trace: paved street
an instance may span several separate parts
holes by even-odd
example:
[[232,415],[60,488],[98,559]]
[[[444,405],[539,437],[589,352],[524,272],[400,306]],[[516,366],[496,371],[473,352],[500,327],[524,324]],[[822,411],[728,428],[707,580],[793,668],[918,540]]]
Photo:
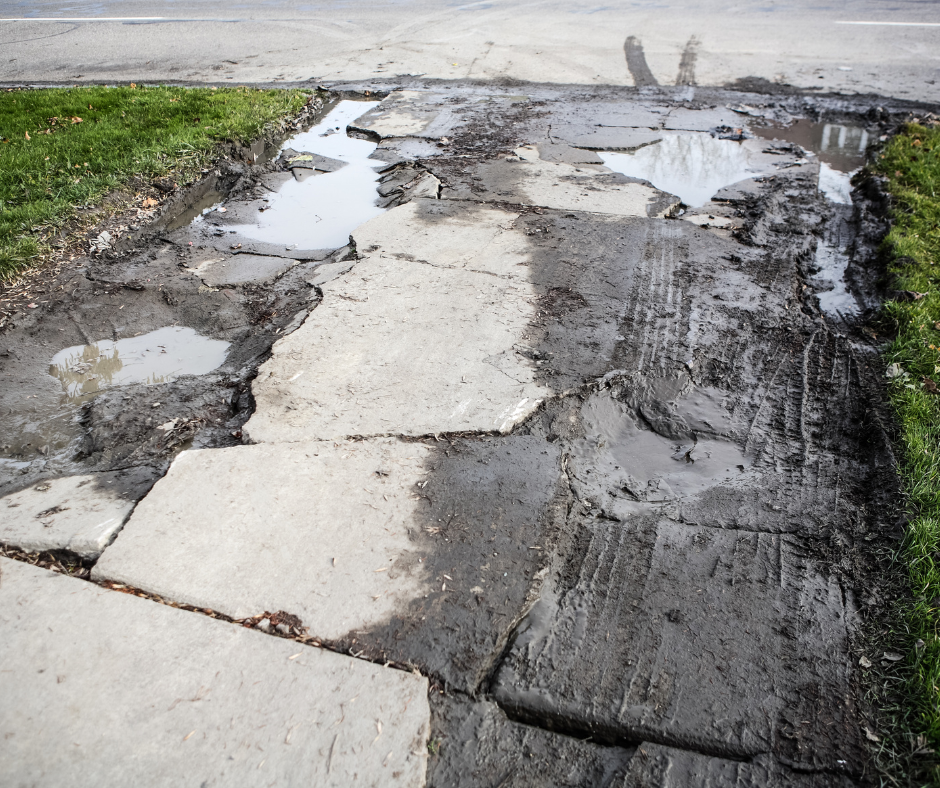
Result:
[[0,1],[1,19],[44,21],[0,21],[0,80],[65,83],[80,81],[314,82],[327,83],[421,75],[428,79],[514,80],[585,85],[724,85],[746,77],[785,83],[812,91],[847,91],[932,101],[940,100],[940,11],[935,4],[904,0],[894,3],[864,1],[829,4],[707,0],[598,4],[579,1],[445,3],[411,0],[407,2],[327,3],[276,2],[227,6],[204,0],[189,2],[24,3]]
[[[0,372],[0,696],[0,783],[14,785],[621,786],[861,786],[870,784],[873,715],[865,699],[866,628],[878,614],[879,555],[896,535],[894,459],[882,391],[879,339],[866,325],[880,301],[877,244],[885,225],[876,185],[850,181],[871,142],[935,98],[931,7],[737,8],[738,37],[702,2],[675,22],[675,10],[532,6],[263,6],[233,22],[201,4],[147,6],[173,22],[0,22],[6,81],[185,80],[330,83],[310,104],[314,124],[232,153],[197,185],[138,221],[116,218],[113,239],[53,274],[35,309],[20,310],[4,333]],[[82,15],[84,6],[5,4],[6,17]],[[137,16],[138,5],[94,5],[97,16]],[[911,28],[843,24],[866,20],[907,20]],[[778,82],[851,94],[796,93]]]

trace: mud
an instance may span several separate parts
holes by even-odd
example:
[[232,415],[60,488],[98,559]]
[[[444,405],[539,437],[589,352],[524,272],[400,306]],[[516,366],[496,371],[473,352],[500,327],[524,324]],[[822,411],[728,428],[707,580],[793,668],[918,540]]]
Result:
[[[339,168],[317,157],[342,160],[319,145],[342,132],[281,148],[256,165],[227,162],[213,179],[231,189],[219,211],[209,185],[191,224],[138,237],[132,246],[79,261],[60,277],[54,300],[22,315],[5,334],[0,405],[4,413],[3,494],[53,476],[135,467],[161,474],[181,448],[236,446],[255,407],[250,385],[276,339],[296,329],[334,291],[326,283],[382,256],[356,247],[357,212],[334,238],[288,217],[289,234],[254,232],[278,209],[273,195],[297,193],[362,168],[377,214],[412,200],[429,233],[413,239],[419,248],[447,221],[485,207],[506,213],[505,232],[524,239],[526,253],[511,273],[475,264],[473,274],[492,281],[492,300],[521,282],[535,295],[519,299],[523,339],[487,364],[527,375],[547,393],[533,414],[509,433],[417,434],[404,423],[389,434],[431,446],[408,535],[432,589],[380,623],[323,643],[357,657],[418,669],[434,682],[434,737],[442,743],[429,768],[430,785],[854,785],[869,779],[864,726],[873,724],[854,665],[879,570],[876,551],[895,538],[896,478],[876,344],[862,322],[879,301],[876,244],[885,225],[878,183],[856,181],[845,204],[846,180],[827,179],[822,165],[854,168],[861,134],[877,139],[902,118],[905,107],[893,104],[869,117],[866,100],[701,90],[610,90],[441,84],[397,93],[352,124],[368,156]],[[124,340],[174,325],[229,346],[222,365],[201,374],[111,386],[66,412],[62,383],[47,372],[53,356],[69,347]],[[438,281],[443,269],[404,253],[381,263]],[[663,162],[632,175],[612,172],[616,155]],[[533,188],[533,179],[555,184],[568,193],[593,206],[560,204],[552,188]],[[336,332],[359,313],[335,300]],[[638,41],[625,54],[639,74],[645,62]],[[338,300],[357,300],[348,276]],[[354,410],[357,393],[349,386],[339,392]],[[367,430],[335,440],[370,440]],[[494,252],[474,246],[467,261]]]
[[183,240],[231,193],[239,194],[279,168],[268,155],[268,163],[248,167],[241,160],[225,159],[184,197],[170,199],[167,213],[110,249],[76,260],[45,286],[49,296],[34,309],[22,309],[3,334],[0,433],[2,437],[0,491],[19,489],[46,477],[145,466],[159,476],[180,448],[236,444],[252,404],[248,383],[273,342],[317,300],[307,281],[317,264],[216,251],[197,241]]

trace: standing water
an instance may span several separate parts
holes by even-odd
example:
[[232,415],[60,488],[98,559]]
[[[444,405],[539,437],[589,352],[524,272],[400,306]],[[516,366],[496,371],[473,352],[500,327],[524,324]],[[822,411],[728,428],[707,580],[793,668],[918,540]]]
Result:
[[335,171],[285,183],[268,201],[269,208],[259,214],[253,224],[230,225],[229,229],[249,239],[305,249],[334,249],[346,245],[352,232],[364,222],[382,213],[384,209],[376,205],[378,176],[377,169],[385,164],[369,157],[377,147],[377,143],[349,137],[345,132],[346,126],[379,103],[344,100],[338,103],[322,122],[287,141],[283,147],[330,158],[346,164]]
[[747,152],[740,144],[730,140],[715,139],[708,133],[667,135],[660,141],[641,148],[634,153],[598,152],[607,168],[623,174],[647,180],[657,188],[679,197],[688,207],[700,207],[723,187],[755,176],[759,172],[750,165]]
[[107,387],[137,383],[153,384],[168,383],[182,375],[202,375],[214,370],[224,362],[230,343],[201,336],[194,329],[174,326],[159,329],[146,334],[114,341],[102,340],[92,344],[65,348],[54,356],[50,365],[50,373],[62,383],[65,396],[69,401],[78,402]]

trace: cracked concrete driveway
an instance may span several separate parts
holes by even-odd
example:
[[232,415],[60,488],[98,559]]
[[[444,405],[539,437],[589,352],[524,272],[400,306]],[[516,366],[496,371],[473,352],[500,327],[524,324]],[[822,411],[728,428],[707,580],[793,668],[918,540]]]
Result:
[[[258,773],[280,784],[670,786],[856,786],[870,782],[863,686],[856,667],[876,591],[877,550],[893,538],[894,461],[885,422],[876,338],[862,328],[878,302],[876,243],[885,226],[877,182],[849,180],[873,140],[911,109],[896,101],[691,89],[499,87],[459,82],[397,92],[357,105],[364,85],[323,97],[315,130],[277,141],[263,163],[225,162],[176,211],[219,193],[227,207],[175,225],[171,214],[60,274],[62,286],[45,308],[18,315],[6,333],[0,396],[5,415],[0,540],[13,559],[37,550],[82,556],[91,584],[4,559],[0,571],[2,649],[17,668],[0,674],[4,696],[21,700],[0,707],[0,772],[9,784],[57,784],[70,763],[62,758],[38,773],[33,754],[107,703],[105,727],[83,734],[82,774],[90,785],[140,777],[157,751],[190,747],[159,767],[168,780],[205,773],[209,784],[250,784]],[[147,380],[122,374],[120,339],[135,335],[140,359],[166,326],[188,326],[185,343],[170,346],[183,364],[210,340],[225,346],[209,367]],[[333,194],[360,210],[350,234],[318,226],[321,196]],[[146,736],[149,755],[117,772],[112,753],[138,747]],[[94,701],[94,670],[110,674],[111,690]],[[59,599],[69,612],[61,626],[44,626]],[[338,117],[353,136],[331,139]],[[65,715],[43,728],[50,708]],[[221,702],[202,711],[206,691]]]

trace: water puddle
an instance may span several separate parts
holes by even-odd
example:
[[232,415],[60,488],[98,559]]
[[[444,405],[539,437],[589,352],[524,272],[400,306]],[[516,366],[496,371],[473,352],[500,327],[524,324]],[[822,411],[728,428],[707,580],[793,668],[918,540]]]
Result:
[[116,341],[104,340],[91,344],[65,348],[54,355],[47,371],[61,383],[61,395],[28,397],[20,406],[6,415],[0,438],[0,471],[25,472],[34,460],[40,460],[48,470],[66,471],[81,443],[80,406],[99,392],[110,387],[140,383],[149,384],[168,383],[183,375],[203,375],[219,367],[225,360],[230,343],[201,336],[191,328],[170,326],[141,335]]
[[225,196],[221,191],[211,190],[209,192],[187,209],[175,217],[168,224],[166,229],[168,233],[187,225],[196,220],[200,219],[220,206]]
[[267,207],[253,223],[226,225],[227,229],[251,240],[278,244],[288,248],[315,249],[335,249],[346,245],[352,232],[363,223],[385,211],[376,205],[379,174],[376,169],[385,164],[369,157],[377,147],[376,143],[347,136],[344,128],[379,103],[344,100],[340,102],[319,124],[287,141],[280,150],[288,148],[345,163],[340,169],[286,182],[278,191],[269,197]]
[[852,201],[851,194],[852,187],[851,178],[855,171],[844,173],[835,169],[824,162],[820,162],[819,178],[818,185],[819,189],[827,199],[834,203],[844,205],[851,205]]
[[66,348],[56,354],[50,364],[50,374],[60,380],[66,399],[76,404],[107,387],[139,383],[151,384],[168,383],[183,375],[202,375],[214,370],[224,362],[230,343],[201,336],[194,329],[174,326],[162,328],[139,336],[114,341],[104,340],[91,344]]
[[[851,206],[852,176],[864,165],[869,136],[863,127],[849,124],[827,123],[815,123],[804,119],[787,126],[771,126],[752,129],[755,135],[764,139],[794,143],[817,155],[820,163],[818,187],[821,193],[835,206]],[[818,240],[815,262],[818,271],[811,281],[819,290],[817,294],[822,311],[831,317],[849,317],[859,313],[859,306],[854,296],[849,292],[845,277],[850,258],[843,225],[846,219],[839,211],[844,209],[835,209],[827,234],[838,237]]]
[[747,151],[737,142],[712,138],[711,134],[691,133],[665,136],[661,141],[642,147],[633,153],[598,152],[607,168],[631,177],[642,178],[662,190],[678,196],[688,207],[700,207],[722,188],[757,175],[759,171],[751,165]]
[[803,119],[788,126],[774,125],[750,129],[756,136],[763,139],[794,143],[816,154],[820,161],[841,173],[850,173],[863,165],[869,138],[867,131],[863,127],[845,124],[816,123]]
[[[687,497],[718,484],[734,480],[751,465],[751,460],[736,443],[707,434],[675,439],[664,437],[641,424],[637,416],[620,402],[606,394],[598,394],[591,397],[581,411],[587,437],[576,443],[572,455],[574,473],[585,492],[614,514],[625,504],[662,502]],[[689,425],[697,422],[719,430],[721,416],[708,397],[695,396],[694,392],[687,402],[680,402],[676,412],[679,420]]]
[[826,198],[837,204],[851,204],[851,177],[865,164],[865,155],[869,140],[868,132],[862,127],[848,124],[816,123],[804,119],[787,126],[772,126],[752,128],[753,133],[760,138],[782,142],[794,143],[816,155],[820,163],[819,188]]

